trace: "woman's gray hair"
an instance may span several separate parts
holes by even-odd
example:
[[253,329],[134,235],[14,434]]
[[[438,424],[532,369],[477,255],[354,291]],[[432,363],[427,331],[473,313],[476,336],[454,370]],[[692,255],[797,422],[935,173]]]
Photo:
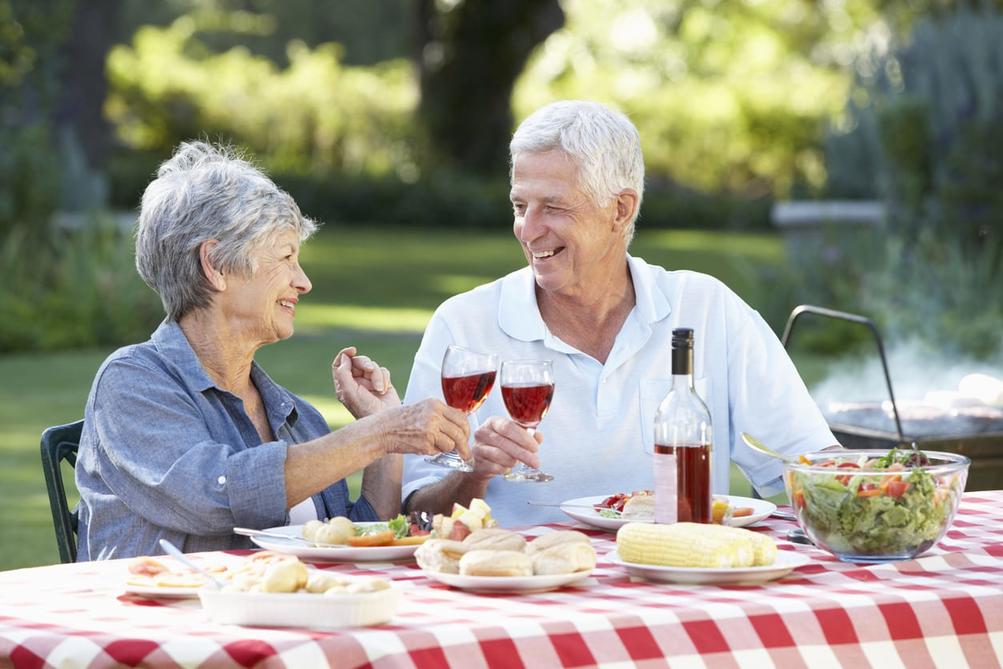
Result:
[[605,207],[610,199],[627,187],[638,193],[638,207],[624,234],[629,245],[634,233],[634,226],[644,189],[644,165],[638,130],[625,115],[597,102],[571,100],[552,103],[534,112],[519,125],[510,143],[510,154],[513,166],[518,154],[544,152],[556,149],[562,150],[576,160],[579,171],[579,185],[597,206]]
[[203,272],[200,260],[200,247],[206,240],[218,241],[208,259],[217,270],[247,277],[257,270],[253,254],[282,231],[291,230],[298,232],[301,242],[316,231],[316,224],[302,215],[295,201],[255,167],[228,148],[201,142],[181,143],[173,157],[163,163],[143,194],[136,235],[136,266],[141,277],[160,296],[169,319],[176,321],[190,312],[210,305],[214,291]]

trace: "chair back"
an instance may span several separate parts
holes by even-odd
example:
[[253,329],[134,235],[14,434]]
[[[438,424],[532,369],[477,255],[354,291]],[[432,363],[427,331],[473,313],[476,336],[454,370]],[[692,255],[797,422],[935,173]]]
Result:
[[60,559],[63,564],[76,561],[77,544],[76,537],[78,522],[78,514],[76,509],[69,509],[62,474],[61,463],[65,461],[75,468],[78,447],[82,433],[83,419],[72,423],[50,427],[43,432],[41,438],[41,457]]

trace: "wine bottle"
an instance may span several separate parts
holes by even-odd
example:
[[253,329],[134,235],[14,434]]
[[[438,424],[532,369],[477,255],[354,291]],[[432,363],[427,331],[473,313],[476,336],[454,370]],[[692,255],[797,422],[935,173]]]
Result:
[[672,388],[659,406],[654,422],[654,457],[655,523],[690,522],[711,523],[710,459],[712,444],[712,432],[710,412],[695,390],[693,372],[693,330],[688,328],[673,329],[671,358],[672,364]]

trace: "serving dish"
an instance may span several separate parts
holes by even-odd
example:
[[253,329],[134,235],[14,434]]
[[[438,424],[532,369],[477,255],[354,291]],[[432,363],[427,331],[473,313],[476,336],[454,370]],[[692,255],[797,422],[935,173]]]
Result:
[[759,584],[782,578],[798,567],[808,564],[811,560],[808,556],[797,552],[781,550],[777,552],[776,560],[772,565],[752,567],[720,568],[672,567],[625,562],[615,550],[605,557],[612,563],[625,569],[629,575],[652,581],[670,583],[699,585],[750,584]]
[[331,629],[377,625],[390,621],[396,613],[402,594],[398,587],[392,587],[372,592],[332,595],[309,593],[270,593],[233,591],[204,588],[198,590],[198,596],[207,615],[216,623],[253,626],[300,627],[323,629]]
[[801,528],[817,546],[848,562],[879,562],[916,557],[935,545],[949,529],[964,490],[970,459],[954,453],[893,449],[879,450],[824,451],[805,455],[802,461],[786,463],[784,479],[787,492]]
[[474,592],[491,593],[507,593],[524,594],[542,592],[553,590],[566,586],[579,584],[591,575],[592,570],[556,575],[510,576],[472,576],[423,570],[424,575],[437,581],[453,587]]

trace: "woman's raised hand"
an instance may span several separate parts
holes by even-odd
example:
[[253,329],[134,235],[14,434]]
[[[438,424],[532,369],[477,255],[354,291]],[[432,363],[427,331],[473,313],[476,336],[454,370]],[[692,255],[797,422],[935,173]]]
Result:
[[400,398],[390,379],[390,372],[366,356],[358,355],[355,347],[348,347],[340,350],[332,363],[332,374],[337,397],[356,419],[400,405]]

